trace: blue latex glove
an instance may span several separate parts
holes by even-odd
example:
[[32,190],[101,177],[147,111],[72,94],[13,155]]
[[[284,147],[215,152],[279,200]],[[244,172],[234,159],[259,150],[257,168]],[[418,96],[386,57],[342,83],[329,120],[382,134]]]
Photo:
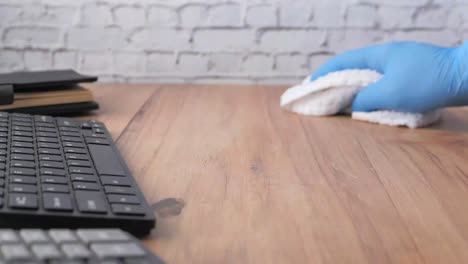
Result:
[[348,69],[371,69],[384,74],[383,78],[374,84],[360,91],[353,102],[353,111],[392,110],[406,112],[424,112],[450,106],[468,105],[468,41],[464,46],[454,48],[440,47],[422,43],[408,42],[397,42],[349,51],[335,57],[323,65],[310,79],[314,80],[331,72]]

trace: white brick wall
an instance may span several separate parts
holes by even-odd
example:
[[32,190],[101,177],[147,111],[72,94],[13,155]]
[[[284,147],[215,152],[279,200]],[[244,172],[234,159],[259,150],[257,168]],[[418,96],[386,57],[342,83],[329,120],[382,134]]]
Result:
[[468,0],[102,0],[98,1],[86,0],[0,0],[0,71],[74,68],[84,73],[101,75],[103,81],[140,82],[248,83],[286,83],[298,81],[333,55],[348,49],[395,40],[416,40],[451,46],[461,44],[468,35]]

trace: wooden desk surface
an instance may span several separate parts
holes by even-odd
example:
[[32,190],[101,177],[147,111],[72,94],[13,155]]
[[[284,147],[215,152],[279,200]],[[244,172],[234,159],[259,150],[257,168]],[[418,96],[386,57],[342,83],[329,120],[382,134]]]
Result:
[[468,110],[460,109],[447,111],[442,122],[432,128],[415,130],[374,125],[351,120],[344,117],[323,118],[305,117],[282,112],[277,103],[283,87],[212,86],[120,85],[93,85],[93,89],[102,107],[93,118],[105,121],[150,203],[156,203],[159,219],[157,228],[144,243],[170,263],[427,263],[468,263]]

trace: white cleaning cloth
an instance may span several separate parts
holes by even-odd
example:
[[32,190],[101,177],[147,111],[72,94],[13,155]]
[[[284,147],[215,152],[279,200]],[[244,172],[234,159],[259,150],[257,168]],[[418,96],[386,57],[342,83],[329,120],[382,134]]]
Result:
[[[322,116],[333,115],[340,113],[351,113],[350,109],[353,101],[357,93],[363,88],[379,80],[383,76],[379,73],[371,70],[342,70],[344,71],[333,72],[314,81],[310,81],[310,77],[306,78],[303,83],[287,90],[281,97],[281,107],[290,111],[301,114]],[[383,111],[363,112],[352,112],[352,118],[355,119],[369,122],[394,126],[406,126],[412,128],[422,127],[436,122],[440,117],[440,110],[424,113],[410,113],[381,110]]]

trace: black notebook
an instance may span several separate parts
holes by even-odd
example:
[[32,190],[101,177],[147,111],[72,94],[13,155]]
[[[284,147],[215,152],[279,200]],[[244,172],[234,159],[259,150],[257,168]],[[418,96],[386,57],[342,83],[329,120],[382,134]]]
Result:
[[80,113],[98,109],[99,106],[95,100],[91,91],[79,85],[80,83],[93,82],[97,81],[97,77],[82,75],[72,70],[55,70],[51,71],[19,72],[0,74],[0,111],[27,113],[31,114],[54,115],[59,115]]

